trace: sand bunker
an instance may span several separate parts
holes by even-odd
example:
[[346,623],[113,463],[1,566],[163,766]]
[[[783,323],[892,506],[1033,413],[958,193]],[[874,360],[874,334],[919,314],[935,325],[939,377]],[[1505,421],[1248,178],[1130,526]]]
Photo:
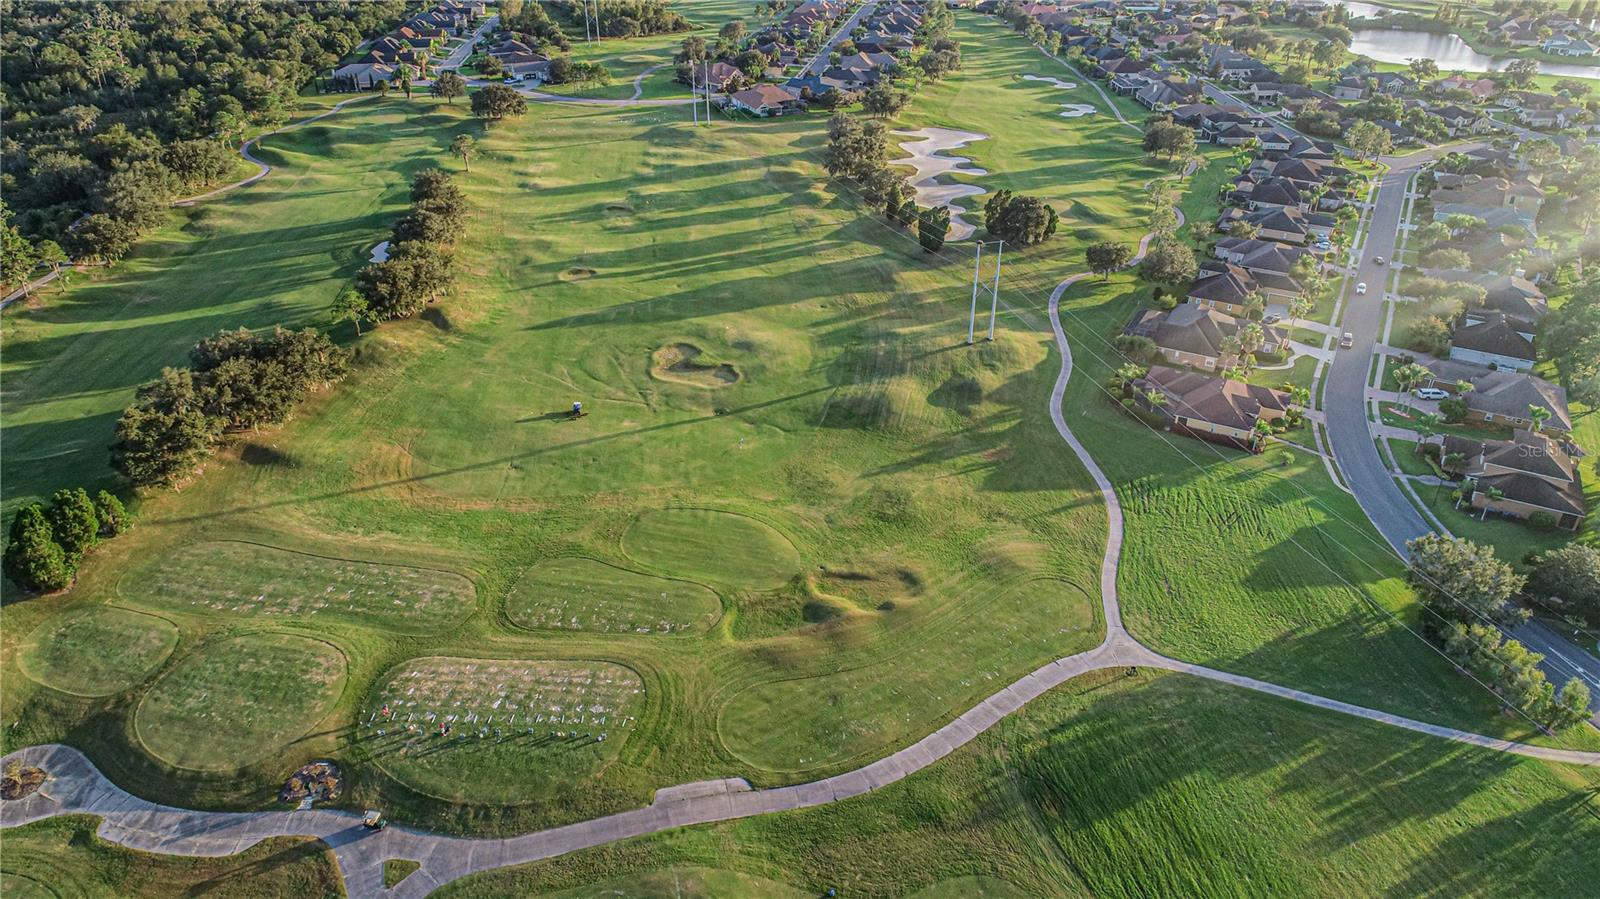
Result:
[[371,252],[370,263],[376,263],[387,261],[389,255],[390,241],[386,240],[376,245]]
[[652,373],[658,378],[705,387],[726,387],[738,382],[743,376],[732,364],[708,364],[695,361],[702,353],[701,349],[689,343],[678,343],[657,349],[653,355]]
[[940,176],[954,174],[982,176],[988,174],[986,170],[965,165],[972,161],[966,157],[940,154],[989,137],[985,134],[937,127],[929,127],[910,131],[894,131],[895,135],[918,139],[902,143],[902,149],[911,155],[894,161],[890,164],[909,166],[916,170],[911,182],[918,206],[929,207],[945,205],[951,212],[949,240],[964,240],[972,235],[976,228],[961,218],[962,209],[952,202],[958,198],[987,194],[986,190],[975,185],[954,182],[940,183]]
[[1062,104],[1062,112],[1058,115],[1068,118],[1075,118],[1090,115],[1096,111],[1094,106],[1085,104]]
[[1060,89],[1069,90],[1079,87],[1075,82],[1064,81],[1053,77],[1029,74],[1021,76],[1022,80],[1048,83]]

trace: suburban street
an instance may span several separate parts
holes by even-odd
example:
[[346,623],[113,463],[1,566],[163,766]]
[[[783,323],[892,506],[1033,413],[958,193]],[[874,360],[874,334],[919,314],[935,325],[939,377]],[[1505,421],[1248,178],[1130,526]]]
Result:
[[794,78],[804,78],[809,75],[821,73],[825,68],[833,48],[853,30],[858,22],[876,6],[878,0],[867,0],[839,27],[817,53],[798,73]]
[[[1415,173],[1442,153],[1464,148],[1453,146],[1385,160],[1390,166],[1380,181],[1368,223],[1364,251],[1346,285],[1345,312],[1339,328],[1354,335],[1354,347],[1337,351],[1327,373],[1321,406],[1326,416],[1329,448],[1363,512],[1397,553],[1406,557],[1406,542],[1437,529],[1423,518],[1402,491],[1375,444],[1369,426],[1365,395],[1374,351],[1385,320],[1384,296],[1391,272],[1390,265],[1378,266],[1374,260],[1381,255],[1392,265],[1408,187]],[[1544,657],[1545,674],[1558,686],[1573,676],[1581,677],[1600,698],[1600,659],[1545,624],[1533,621],[1513,632],[1513,636]],[[1364,281],[1370,289],[1365,296],[1355,295],[1353,284]]]

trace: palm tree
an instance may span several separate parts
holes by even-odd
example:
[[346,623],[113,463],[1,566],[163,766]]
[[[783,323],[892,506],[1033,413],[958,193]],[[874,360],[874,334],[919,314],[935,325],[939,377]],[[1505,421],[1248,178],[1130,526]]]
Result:
[[1532,423],[1531,430],[1536,433],[1540,432],[1544,424],[1552,415],[1551,410],[1542,406],[1529,404],[1529,417]]
[[1119,388],[1131,384],[1144,375],[1145,371],[1144,367],[1134,363],[1127,363],[1117,369],[1114,381]]
[[1419,364],[1413,362],[1398,367],[1394,373],[1395,378],[1401,389],[1406,395],[1405,408],[1410,409],[1411,405],[1410,400],[1411,392],[1432,377],[1432,373],[1427,369]]
[[1166,405],[1168,398],[1164,393],[1156,389],[1152,388],[1144,393],[1143,398],[1148,406],[1153,410],[1157,410]]

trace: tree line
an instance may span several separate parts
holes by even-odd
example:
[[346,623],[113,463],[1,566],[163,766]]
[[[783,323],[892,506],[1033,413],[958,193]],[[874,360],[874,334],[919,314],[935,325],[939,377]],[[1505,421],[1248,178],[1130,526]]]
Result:
[[111,450],[112,466],[136,486],[170,485],[194,471],[228,435],[283,422],[306,396],[345,377],[350,355],[314,328],[291,332],[280,327],[265,337],[245,329],[221,332],[196,344],[190,352],[190,366],[164,368],[159,379],[138,389],[135,400],[119,417]]
[[[1538,666],[1544,657],[1502,634],[1501,629],[1519,626],[1531,616],[1529,610],[1517,602],[1518,596],[1529,594],[1530,579],[1496,557],[1493,549],[1464,539],[1431,533],[1407,542],[1410,553],[1408,579],[1428,614],[1423,617],[1424,631],[1456,664],[1484,681],[1503,699],[1547,727],[1560,731],[1589,718],[1590,691],[1580,678],[1571,679],[1557,692]],[[1568,548],[1534,557],[1533,594],[1554,588],[1592,604],[1600,591],[1600,554],[1575,544]],[[1589,614],[1600,608],[1589,604]]]
[[[413,179],[410,192],[411,209],[394,224],[388,249],[388,258],[365,266],[356,275],[353,286],[342,291],[334,304],[336,318],[353,322],[359,334],[362,324],[415,316],[446,292],[453,282],[453,257],[449,251],[465,230],[466,198],[449,173],[435,168],[418,173]],[[473,151],[470,141],[456,140],[452,145],[453,152],[467,160]]]
[[[41,249],[46,242],[75,256],[111,261],[123,257],[171,199],[232,172],[232,146],[252,127],[272,127],[288,121],[301,88],[368,37],[399,23],[407,8],[402,0],[361,3],[176,3],[134,0],[127,2],[21,2],[8,4],[0,45],[6,63],[0,77],[6,116],[5,136],[0,139],[0,188],[16,215],[5,224],[9,235]],[[35,262],[7,253],[8,282]]]

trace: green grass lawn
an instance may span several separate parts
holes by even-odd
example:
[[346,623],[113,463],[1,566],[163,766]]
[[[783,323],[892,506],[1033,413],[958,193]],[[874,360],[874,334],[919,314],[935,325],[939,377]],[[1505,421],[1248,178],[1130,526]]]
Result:
[[1280,388],[1286,383],[1299,387],[1310,388],[1317,361],[1314,357],[1307,355],[1297,356],[1292,365],[1286,369],[1258,369],[1250,374],[1249,383],[1276,388]]
[[1452,487],[1435,488],[1418,485],[1417,492],[1424,503],[1454,535],[1493,547],[1498,558],[1524,569],[1526,554],[1557,548],[1573,539],[1573,534],[1559,529],[1541,530],[1520,521],[1503,519],[1492,515],[1485,519],[1480,518],[1481,512],[1470,510],[1465,506],[1456,510],[1451,496],[1453,491]]
[[[1415,452],[1416,442],[1412,441],[1389,438],[1387,442],[1395,462],[1403,473],[1413,475],[1436,476],[1437,472],[1429,460]],[[1418,485],[1419,490],[1430,489]]]
[[[1106,518],[1096,490],[1045,411],[1059,365],[1043,300],[1095,240],[1135,241],[1147,215],[1142,184],[1164,173],[1137,152],[1137,134],[1104,114],[1063,120],[1060,102],[1100,102],[1086,87],[1064,91],[1020,77],[1064,71],[994,21],[960,16],[965,71],[923,90],[896,126],[946,125],[988,135],[961,152],[990,173],[977,183],[1042,196],[1064,213],[1052,242],[1007,254],[998,339],[965,345],[971,247],[931,255],[822,174],[822,116],[687,127],[678,111],[533,105],[526,118],[483,128],[459,104],[381,99],[268,143],[277,172],[260,185],[177,218],[132,261],[5,322],[5,477],[19,500],[66,485],[110,483],[103,446],[132,389],[219,327],[315,324],[398,214],[411,171],[440,163],[454,134],[476,134],[481,153],[459,179],[472,208],[453,293],[422,317],[355,338],[353,374],[277,430],[244,436],[183,489],[143,497],[139,527],[98,549],[67,594],[0,606],[0,748],[63,740],[82,746],[113,780],[183,805],[261,808],[296,766],[329,757],[351,772],[344,805],[383,808],[396,822],[500,834],[641,806],[661,785],[740,775],[759,786],[825,777],[910,743],[1043,662],[1093,646],[1103,633],[1097,592]],[[1125,275],[1070,290],[1064,305],[1077,363],[1065,413],[1121,491],[1130,516],[1122,590],[1131,628],[1164,652],[1445,723],[1525,737],[1372,603],[1410,618],[1416,609],[1352,503],[1308,456],[1286,467],[1184,441],[1173,447],[1105,404],[1106,344],[1150,292]],[[1058,855],[1071,834],[1027,835],[1034,817],[980,827],[1054,774],[1026,767],[917,802],[923,821],[974,821],[969,831],[899,837],[882,813],[744,822],[778,860],[746,874],[815,888],[834,870],[872,894],[960,890],[989,876],[1031,891],[1147,892],[1152,881],[1105,882],[1134,867],[1075,846],[1098,871],[1063,878]],[[74,695],[60,660],[21,658],[27,635],[112,603],[158,611],[180,631],[168,662],[150,623],[122,655],[80,676],[110,700]],[[1364,741],[1331,754],[1402,745],[1467,784],[1450,746],[1366,739],[1365,724],[1316,717],[1314,729]],[[1147,730],[1173,716],[1133,705],[1129,731],[1202,749],[1240,731],[1220,714],[1194,719],[1213,740]],[[662,377],[662,352],[686,343],[738,377]],[[1339,799],[1341,769],[1315,773],[1299,822]],[[569,592],[575,559],[604,569],[605,602]],[[1041,848],[1039,859],[997,871],[974,854],[1005,855],[1015,837]],[[1278,863],[1314,885],[1301,867],[1343,843],[1306,844]],[[646,611],[688,626],[677,640],[637,631]],[[1465,827],[1459,817],[1392,826],[1407,838]],[[1401,849],[1391,867],[1353,874],[1403,887]],[[579,680],[599,691],[550,703],[548,693]],[[431,706],[403,690],[414,671],[428,680]],[[703,846],[717,828],[660,837]],[[1148,876],[1183,885],[1195,875],[1158,868]],[[724,867],[700,856],[645,865]],[[832,849],[800,862],[826,828]],[[1538,867],[1537,886],[1560,885],[1554,868]],[[1184,204],[1200,209],[1207,170]],[[420,733],[453,713],[446,736]],[[1283,794],[1285,779],[1251,783]]]
[[[659,785],[738,774],[760,784],[814,778],[913,741],[1009,680],[1098,640],[1096,584],[1104,519],[1086,476],[1042,413],[1055,372],[1047,334],[1003,323],[997,342],[963,347],[969,259],[930,257],[849,194],[822,186],[820,117],[729,123],[693,131],[672,111],[534,105],[527,118],[484,131],[457,105],[389,98],[268,142],[281,168],[260,187],[317,223],[303,240],[280,205],[264,206],[252,190],[208,208],[213,225],[174,254],[110,273],[181,311],[169,341],[180,348],[221,326],[314,321],[392,220],[410,166],[453,163],[438,151],[459,131],[478,133],[482,152],[461,180],[475,211],[458,255],[462,287],[424,320],[386,326],[358,342],[353,377],[275,432],[248,436],[184,490],[146,497],[140,527],[99,550],[63,604],[93,607],[112,599],[170,615],[183,632],[172,667],[78,729],[89,708],[22,678],[4,678],[9,746],[71,737],[115,777],[193,804],[258,805],[299,763],[330,756],[357,772],[345,802],[381,805],[396,819],[455,829],[513,831],[642,804]],[[1105,115],[1070,121],[1055,115],[1063,94],[1017,78],[1053,65],[999,26],[979,22],[967,72],[925,89],[901,124],[951,123],[993,135],[975,150],[994,187],[1011,185],[1071,206],[1070,226],[1049,245],[1006,256],[1008,288],[1054,277],[1094,239],[1137,235],[1142,183],[1159,172],[1126,153],[1132,133]],[[606,662],[636,672],[643,686],[630,726],[609,734],[591,778],[550,777],[490,737],[432,756],[389,754],[360,728],[383,684],[423,656],[505,663]],[[348,657],[348,688],[298,697],[303,736],[266,756],[169,728],[164,720],[201,728],[221,696],[273,705],[224,670],[206,697],[187,674],[245,626],[313,634]],[[622,572],[606,614],[619,623],[670,584],[706,584],[719,600],[692,588],[661,599],[706,633],[667,640],[649,632],[539,626],[530,602],[591,603],[562,593],[550,563],[578,558]],[[196,268],[221,247],[246,245],[273,218],[283,218],[282,252],[309,267],[290,305],[263,272],[216,304],[218,276]],[[51,394],[75,396],[103,376],[132,386],[183,355],[57,368]],[[661,376],[656,353],[684,343],[737,370],[737,382]],[[78,339],[112,347],[139,334],[93,328],[94,313],[121,298],[83,284]],[[339,183],[373,183],[374,210],[356,224],[335,213]],[[45,624],[46,605],[14,602],[0,610],[7,641]],[[56,476],[70,484],[107,477],[102,452],[64,457]],[[391,161],[380,179],[364,135],[392,132]],[[200,757],[241,770],[226,778],[177,769]],[[475,765],[497,772],[492,797],[466,787]],[[251,729],[253,746],[268,750],[285,736]],[[25,353],[47,337],[37,326],[16,338]],[[316,195],[320,207],[300,210],[289,188]],[[588,417],[551,416],[581,398]],[[127,397],[102,397],[108,417]]]
[[608,38],[595,41],[583,41],[581,21],[576,30],[565,29],[574,42],[569,56],[576,62],[590,62],[605,65],[613,80],[609,85],[545,85],[538,89],[551,93],[596,98],[626,99],[634,97],[634,80],[649,71],[641,83],[640,98],[688,97],[688,87],[674,81],[673,58],[686,38],[697,35],[714,44],[718,29],[731,20],[743,20],[749,33],[767,19],[752,16],[752,4],[738,0],[698,0],[691,4],[683,4],[677,9],[696,27],[691,31],[626,38]]
[[238,854],[216,858],[195,858],[144,853],[102,841],[96,834],[99,818],[76,815],[46,820],[5,831],[6,855],[0,862],[0,892],[10,899],[48,899],[71,896],[86,899],[160,899],[183,895],[202,895],[219,899],[333,899],[346,895],[332,851],[319,840],[300,838],[271,838]]
[[178,640],[178,628],[171,622],[157,617],[110,606],[93,606],[65,613],[46,622],[29,636],[19,657],[20,668],[33,679],[62,692],[82,696],[104,696],[118,693],[145,680],[172,652]]
[[[1457,423],[1447,422],[1440,418],[1433,427],[1433,432],[1459,436],[1471,439],[1509,439],[1512,435],[1512,428],[1468,421]],[[1419,429],[1419,416],[1423,414],[1418,408],[1408,408],[1402,403],[1383,401],[1378,403],[1382,424],[1414,430]]]
[[829,807],[674,831],[457,881],[440,892],[443,897],[641,895],[756,897],[825,894],[866,897],[1036,896],[1417,895],[1571,895],[1600,875],[1600,862],[1585,847],[1600,831],[1580,775],[1569,769],[1429,740],[1416,735],[1175,676],[1129,677],[1094,675],[1053,691],[936,767],[870,794]]

